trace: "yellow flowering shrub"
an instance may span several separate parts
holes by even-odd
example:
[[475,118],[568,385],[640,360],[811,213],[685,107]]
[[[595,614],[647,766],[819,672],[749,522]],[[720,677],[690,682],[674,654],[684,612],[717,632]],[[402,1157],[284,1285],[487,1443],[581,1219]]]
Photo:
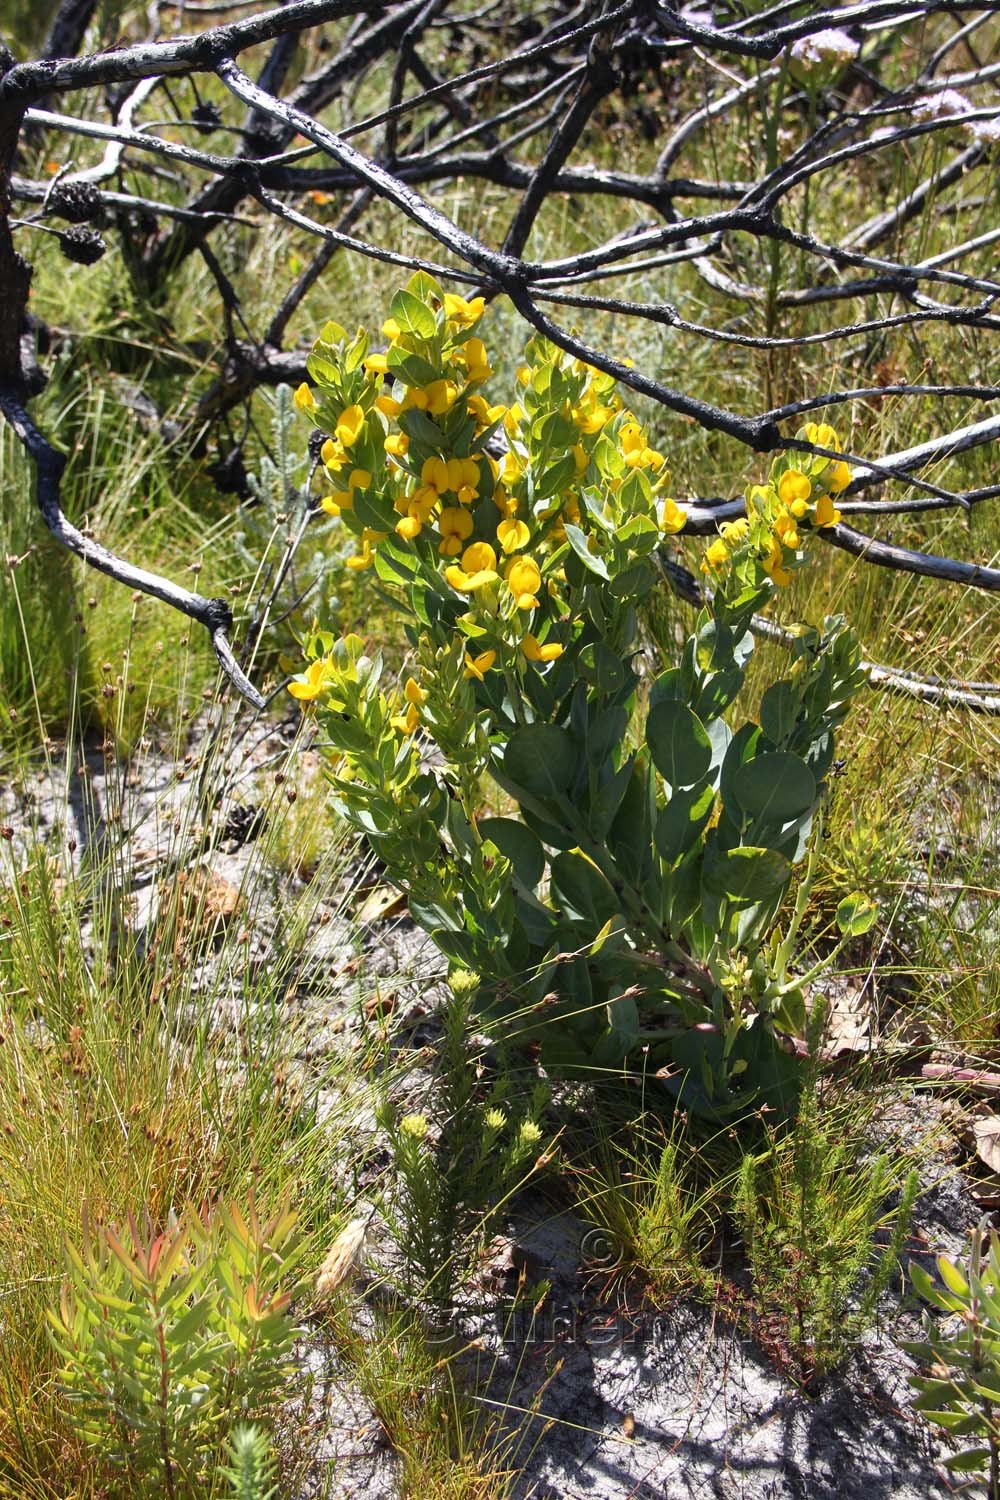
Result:
[[[484,976],[480,1003],[495,1012],[516,1011],[550,1068],[617,1067],[639,1054],[695,1107],[722,1114],[756,1100],[787,1107],[796,1069],[776,1034],[801,1026],[803,993],[790,969],[794,945],[772,934],[795,864],[803,858],[833,755],[833,732],[862,681],[857,646],[839,618],[798,632],[791,671],[765,691],[758,718],[734,728],[730,720],[752,647],[749,621],[804,562],[810,531],[838,522],[834,497],[851,479],[846,463],[816,455],[777,458],[766,483],[748,488],[744,517],[721,525],[700,564],[713,588],[683,650],[660,643],[675,663],[639,694],[639,609],[656,581],[656,552],[686,525],[685,509],[673,498],[666,459],[608,377],[536,337],[528,340],[514,400],[496,405],[481,388],[493,372],[479,329],[484,300],[458,297],[420,272],[392,300],[381,352],[329,323],[314,348],[296,404],[324,433],[325,507],[358,542],[348,566],[376,570],[382,588],[398,600],[415,665],[402,690],[381,685],[381,664],[356,636],[337,643],[316,633],[289,691],[319,714],[332,757],[331,775],[337,807],[369,839],[408,896],[410,910],[454,965]],[[485,817],[480,789],[488,776],[512,799],[517,815]],[[807,441],[840,453],[831,427],[804,428]]]

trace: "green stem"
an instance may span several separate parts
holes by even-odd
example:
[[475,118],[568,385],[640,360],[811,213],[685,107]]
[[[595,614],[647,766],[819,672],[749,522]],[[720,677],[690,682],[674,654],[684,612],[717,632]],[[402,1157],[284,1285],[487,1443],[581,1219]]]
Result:
[[166,1493],[170,1500],[174,1500],[175,1492],[172,1460],[171,1460],[167,1420],[169,1396],[168,1357],[162,1319],[158,1317],[157,1330],[160,1360],[160,1416],[158,1425]]
[[787,973],[794,949],[796,939],[809,903],[823,841],[822,807],[816,823],[816,831],[811,843],[806,868],[798,888],[794,910],[787,934],[777,950],[775,964],[779,981],[779,992],[783,991],[787,981]]

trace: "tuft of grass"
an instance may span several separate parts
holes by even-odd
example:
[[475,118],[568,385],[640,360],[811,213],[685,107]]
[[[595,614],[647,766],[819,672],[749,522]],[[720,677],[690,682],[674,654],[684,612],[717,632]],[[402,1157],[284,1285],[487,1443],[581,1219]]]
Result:
[[717,1280],[713,1265],[733,1170],[726,1142],[721,1138],[698,1141],[693,1126],[676,1117],[665,1126],[643,1113],[612,1134],[598,1119],[593,1135],[571,1165],[577,1209],[597,1233],[595,1271],[619,1283],[637,1280],[647,1288],[659,1307],[681,1295],[711,1299]]

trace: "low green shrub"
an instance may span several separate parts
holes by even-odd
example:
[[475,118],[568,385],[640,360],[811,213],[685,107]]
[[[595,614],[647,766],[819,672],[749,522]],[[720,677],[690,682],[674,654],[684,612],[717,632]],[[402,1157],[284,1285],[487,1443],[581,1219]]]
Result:
[[252,1206],[246,1217],[232,1204],[201,1215],[194,1210],[159,1232],[144,1230],[131,1218],[126,1244],[111,1226],[92,1227],[84,1221],[81,1247],[66,1243],[66,1279],[57,1308],[50,1309],[51,1335],[62,1364],[59,1381],[79,1431],[101,1461],[126,1472],[130,1495],[178,1496],[210,1494],[227,1436],[238,1420],[268,1414],[286,1379],[296,1329],[287,1312],[299,1269],[294,1214],[284,1209],[265,1222]]

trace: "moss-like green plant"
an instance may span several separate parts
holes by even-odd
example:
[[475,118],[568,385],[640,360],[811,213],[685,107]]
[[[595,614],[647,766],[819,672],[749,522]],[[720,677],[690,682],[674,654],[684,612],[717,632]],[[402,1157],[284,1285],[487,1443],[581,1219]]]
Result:
[[282,1387],[296,1330],[287,1313],[299,1255],[294,1233],[295,1216],[285,1208],[265,1222],[252,1206],[246,1217],[233,1204],[202,1215],[193,1210],[159,1232],[144,1230],[131,1218],[126,1243],[111,1226],[92,1227],[84,1220],[81,1246],[66,1244],[66,1277],[58,1307],[50,1310],[51,1335],[62,1362],[61,1382],[79,1431],[103,1460],[126,1470],[131,1494],[174,1497],[204,1493],[226,1433],[236,1419],[265,1413]]
[[717,1275],[708,1263],[719,1234],[731,1185],[731,1170],[724,1151],[713,1151],[711,1143],[699,1148],[689,1127],[675,1114],[668,1131],[650,1136],[648,1120],[635,1119],[616,1137],[597,1126],[593,1145],[585,1146],[587,1160],[578,1167],[581,1213],[594,1228],[587,1237],[585,1251],[614,1279],[636,1276],[648,1285],[660,1304],[682,1293],[712,1299],[717,1287]]
[[[886,1210],[898,1180],[898,1163],[887,1154],[866,1156],[863,1143],[845,1133],[843,1118],[825,1122],[814,1086],[803,1091],[797,1120],[786,1132],[772,1131],[766,1151],[744,1155],[733,1200],[733,1217],[742,1236],[752,1283],[755,1329],[767,1350],[807,1381],[823,1375],[840,1360],[876,1314],[878,1303],[899,1263],[920,1184],[916,1170],[907,1175],[895,1210]],[[879,1248],[876,1234],[891,1224],[888,1242]]]
[[275,1478],[275,1463],[267,1434],[254,1424],[243,1424],[234,1429],[228,1446],[229,1464],[221,1471],[223,1477],[229,1480],[235,1500],[275,1500],[278,1494]]
[[538,1120],[549,1096],[546,1086],[538,1086],[525,1103],[512,1102],[508,1077],[502,1072],[487,1088],[478,1087],[468,1043],[469,1003],[479,984],[479,977],[460,970],[451,976],[452,995],[445,1005],[435,1088],[427,1112],[400,1113],[386,1100],[380,1111],[381,1122],[389,1134],[401,1190],[395,1232],[405,1263],[408,1288],[438,1306],[447,1306],[456,1274],[518,1187],[530,1176],[543,1153],[543,1131]]

